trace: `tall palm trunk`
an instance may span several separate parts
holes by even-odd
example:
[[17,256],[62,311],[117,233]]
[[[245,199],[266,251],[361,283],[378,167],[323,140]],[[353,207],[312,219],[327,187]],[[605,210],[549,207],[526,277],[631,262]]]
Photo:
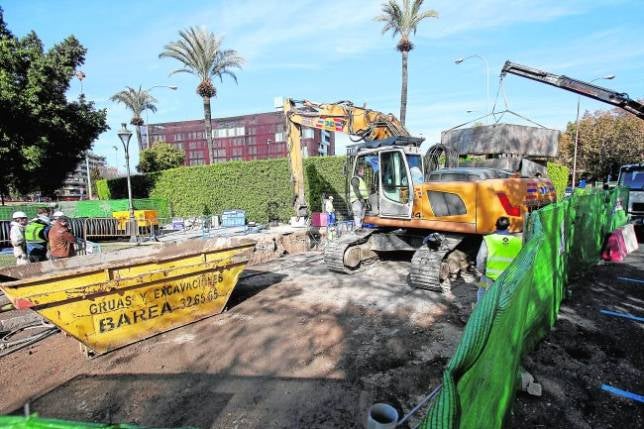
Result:
[[138,145],[139,151],[145,149],[142,144],[142,137],[141,128],[140,124],[135,126],[136,130],[136,134]]
[[210,164],[213,164],[215,159],[214,155],[213,140],[212,135],[211,112],[210,97],[203,97],[204,117],[204,123],[206,135],[207,145],[210,160]]
[[403,126],[405,125],[406,110],[407,104],[408,73],[408,51],[406,50],[401,51],[402,57],[402,81],[401,94],[400,121]]

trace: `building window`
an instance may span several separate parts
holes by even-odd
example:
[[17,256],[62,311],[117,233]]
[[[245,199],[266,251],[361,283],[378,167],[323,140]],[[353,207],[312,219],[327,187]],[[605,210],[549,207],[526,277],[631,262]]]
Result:
[[245,134],[245,128],[243,127],[237,127],[236,130],[236,135],[239,136],[244,136]]
[[285,140],[284,137],[284,133],[282,132],[279,132],[275,133],[275,142],[283,142]]
[[304,128],[302,131],[302,138],[314,138],[314,130],[310,128]]

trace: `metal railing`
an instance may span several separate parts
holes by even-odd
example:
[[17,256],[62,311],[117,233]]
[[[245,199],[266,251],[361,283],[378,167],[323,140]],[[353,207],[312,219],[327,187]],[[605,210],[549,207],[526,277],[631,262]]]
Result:
[[0,221],[0,248],[5,247],[11,247],[10,236],[11,221],[7,221],[4,220]]

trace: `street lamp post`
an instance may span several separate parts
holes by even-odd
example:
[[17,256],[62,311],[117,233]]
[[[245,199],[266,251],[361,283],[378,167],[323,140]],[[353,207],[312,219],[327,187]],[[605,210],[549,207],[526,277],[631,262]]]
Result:
[[132,131],[128,130],[125,123],[122,123],[122,128],[117,133],[123,145],[125,154],[126,164],[127,183],[128,193],[128,206],[129,212],[128,227],[130,234],[130,242],[138,242],[138,227],[135,220],[132,196],[131,177],[129,159],[129,143],[132,136]]
[[490,97],[489,94],[490,90],[489,77],[489,64],[487,60],[483,56],[476,54],[463,58],[459,58],[454,61],[455,64],[460,64],[468,59],[473,58],[477,58],[481,60],[485,65],[486,79],[486,110],[490,109],[490,105],[489,101]]
[[[149,118],[149,114],[147,109],[146,111],[146,117],[145,121],[146,129],[146,137],[147,149],[151,148],[150,143],[150,135]],[[173,85],[172,86],[162,85],[155,85],[145,90],[146,92],[150,92],[152,89],[159,88],[166,88],[174,91],[178,89],[178,87]]]
[[[572,187],[573,193],[576,186],[576,169],[578,148],[579,136],[579,126],[580,112],[580,108],[581,94],[578,97],[577,105],[575,133],[574,149],[573,160],[572,183]],[[611,80],[615,78],[615,75],[608,75],[596,78],[590,81],[590,83],[600,80]]]

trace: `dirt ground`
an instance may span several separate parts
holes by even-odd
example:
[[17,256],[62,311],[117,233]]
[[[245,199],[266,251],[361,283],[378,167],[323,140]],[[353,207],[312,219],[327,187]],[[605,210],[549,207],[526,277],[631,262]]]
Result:
[[624,312],[640,317],[644,316],[644,284],[620,280],[619,277],[644,280],[644,252],[640,249],[637,253],[631,254],[623,264],[605,264],[594,267],[586,277],[572,283],[570,287],[571,295],[563,304],[555,327],[550,333],[525,360],[524,366],[543,387],[543,396],[539,398],[520,393],[514,405],[510,426],[516,428],[628,428],[644,427],[644,406],[632,400],[620,398],[600,389],[605,384],[642,395],[644,390],[644,324],[601,314],[600,309]]
[[[475,288],[462,282],[454,287],[456,300],[448,303],[439,294],[410,288],[405,281],[410,264],[405,261],[378,262],[351,276],[329,273],[325,267],[320,253],[308,252],[248,268],[233,295],[227,312],[92,359],[82,356],[76,341],[61,334],[54,335],[33,346],[0,359],[0,413],[20,412],[22,406],[29,401],[31,411],[45,417],[102,422],[126,422],[155,427],[193,426],[202,428],[279,427],[299,428],[364,427],[368,407],[375,402],[385,401],[394,404],[403,415],[441,381],[442,368],[456,347],[475,296]],[[412,428],[423,417],[422,412],[410,421]]]
[[[84,358],[76,341],[59,333],[29,348],[0,359],[0,413],[18,412],[29,401],[31,411],[47,417],[100,422],[126,422],[155,427],[192,426],[202,428],[270,427],[299,428],[364,427],[366,412],[371,404],[382,401],[395,405],[402,416],[441,381],[442,368],[455,350],[473,302],[476,289],[462,282],[454,285],[455,300],[449,303],[436,293],[412,289],[405,284],[409,263],[401,260],[374,263],[350,277],[327,272],[320,253],[309,251],[246,269],[226,312],[93,359]],[[617,280],[617,276],[644,279],[644,254],[641,250],[624,264],[596,266],[587,277],[573,283],[554,330],[524,361],[524,365],[544,387],[540,399],[519,393],[507,426],[515,428],[557,428],[644,427],[642,405],[599,390],[603,383],[638,393],[643,393],[643,324],[601,315],[601,308],[644,315],[644,286]],[[422,409],[409,423],[414,428],[425,413]]]

